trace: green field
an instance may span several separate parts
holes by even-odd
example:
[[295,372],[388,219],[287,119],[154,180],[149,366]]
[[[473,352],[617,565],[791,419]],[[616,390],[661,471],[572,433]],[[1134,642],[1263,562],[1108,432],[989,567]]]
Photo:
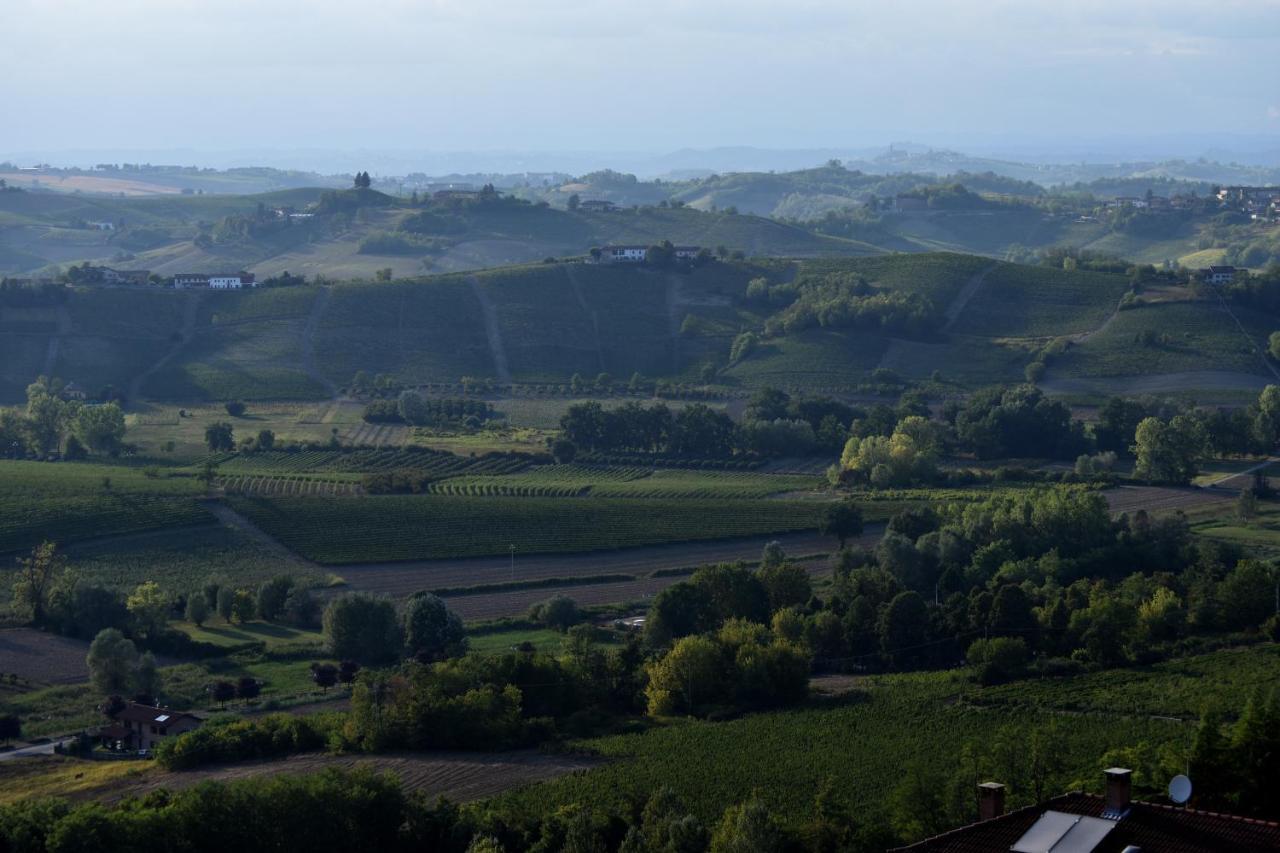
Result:
[[[1128,376],[1189,371],[1235,371],[1268,374],[1255,346],[1265,346],[1266,337],[1280,325],[1280,321],[1258,313],[1236,310],[1248,333],[1248,338],[1217,303],[1166,302],[1142,306],[1120,312],[1105,329],[1052,362],[1050,375],[1090,377]],[[1156,335],[1158,339],[1150,344],[1135,340],[1142,334]]]
[[[642,801],[659,786],[668,784],[703,821],[714,821],[729,803],[740,802],[757,789],[775,812],[796,827],[812,816],[814,797],[824,782],[831,781],[841,800],[855,807],[861,821],[883,818],[899,782],[916,780],[921,789],[936,789],[941,800],[954,782],[966,796],[972,787],[962,763],[963,748],[969,745],[982,770],[1008,784],[1011,808],[1030,803],[1025,757],[1033,737],[1047,738],[1058,766],[1045,785],[1049,792],[1099,788],[1108,750],[1137,747],[1185,747],[1190,729],[1181,723],[1144,717],[1098,716],[1084,725],[1057,715],[1015,706],[979,710],[953,701],[969,685],[961,672],[880,677],[867,680],[865,691],[833,704],[786,712],[758,714],[723,723],[673,721],[643,733],[601,738],[575,744],[610,760],[601,768],[524,789],[498,799],[501,805],[531,815],[544,814],[570,802],[623,811],[629,802]],[[1165,779],[1146,779],[1139,769],[1138,786],[1152,788],[1164,785]]]
[[1128,280],[1122,275],[1003,264],[995,266],[985,277],[981,286],[957,320],[953,330],[958,334],[992,337],[1050,337],[1082,333],[1098,328],[1114,311],[1128,287]]
[[583,498],[467,498],[424,496],[388,496],[350,499],[289,498],[229,498],[229,503],[295,552],[318,562],[329,564],[477,556],[505,553],[513,543],[520,553],[578,552],[816,528],[823,503],[743,500],[726,503],[713,501]]
[[502,476],[459,476],[434,483],[430,490],[432,494],[460,496],[563,497],[635,498],[702,499],[757,499],[792,491],[825,489],[826,483],[819,477],[732,472],[678,470],[659,470],[637,467],[600,467],[576,465],[551,465],[537,467],[524,473]]
[[63,543],[81,539],[210,522],[210,517],[196,502],[201,487],[192,477],[161,470],[155,478],[146,476],[142,469],[86,463],[49,463],[0,460],[0,552],[25,550],[45,540]]

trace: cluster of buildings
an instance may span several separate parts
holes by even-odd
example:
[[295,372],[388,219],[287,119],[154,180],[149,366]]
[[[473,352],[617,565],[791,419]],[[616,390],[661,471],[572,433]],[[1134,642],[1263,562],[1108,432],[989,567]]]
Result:
[[[600,248],[599,256],[595,259],[598,263],[611,264],[619,263],[628,264],[641,264],[647,261],[649,246],[641,245],[608,245]],[[693,261],[701,250],[700,246],[686,246],[673,246],[673,254],[676,261]]]
[[1280,187],[1231,186],[1218,189],[1217,198],[1223,205],[1247,214],[1256,220],[1280,220]]
[[176,274],[173,278],[172,286],[176,289],[203,288],[218,290],[238,290],[243,288],[256,286],[256,278],[254,274],[241,271],[237,273],[222,273],[210,274],[188,273]]
[[1140,209],[1156,211],[1187,210],[1194,208],[1199,200],[1191,197],[1181,195],[1170,197],[1159,196],[1152,194],[1142,197],[1119,196],[1107,201],[1105,207],[1113,209]]

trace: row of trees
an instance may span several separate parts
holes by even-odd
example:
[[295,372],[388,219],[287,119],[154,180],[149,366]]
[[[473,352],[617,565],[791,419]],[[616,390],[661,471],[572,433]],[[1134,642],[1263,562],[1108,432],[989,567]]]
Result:
[[59,380],[42,376],[26,390],[27,402],[24,409],[0,409],[0,456],[22,456],[29,453],[39,456],[61,453],[68,458],[82,458],[89,452],[115,455],[123,450],[126,429],[123,411],[116,402],[88,405],[78,400],[64,398],[65,385]]

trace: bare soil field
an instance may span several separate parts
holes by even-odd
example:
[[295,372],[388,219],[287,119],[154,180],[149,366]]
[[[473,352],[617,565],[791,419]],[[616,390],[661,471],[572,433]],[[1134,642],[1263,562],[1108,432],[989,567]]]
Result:
[[[568,596],[581,606],[587,606],[641,601],[649,599],[665,588],[688,577],[682,574],[657,577],[643,577],[628,581],[536,588],[470,595],[448,596],[446,600],[449,606],[467,621],[478,621],[524,615],[532,605],[556,595]],[[832,570],[832,558],[827,556],[796,560],[813,576],[825,575]]]
[[22,679],[41,684],[69,684],[88,680],[88,669],[85,659],[89,646],[87,642],[27,628],[0,630],[0,675],[16,674]]
[[[395,563],[335,565],[328,568],[343,578],[354,589],[405,596],[418,590],[524,581],[616,574],[648,575],[656,571],[696,567],[709,563],[758,560],[766,543],[776,540],[793,556],[831,553],[838,549],[837,540],[812,532],[799,532],[779,535],[649,546],[594,553],[527,556],[516,554],[513,571],[510,557],[504,556]],[[876,537],[881,527],[875,526]]]
[[157,789],[180,790],[208,780],[225,782],[265,775],[314,773],[332,767],[349,770],[363,768],[396,774],[407,789],[422,792],[432,799],[443,796],[457,803],[486,798],[510,789],[592,767],[598,762],[582,756],[552,755],[531,751],[497,753],[410,753],[370,756],[315,753],[292,756],[280,760],[213,767],[190,771],[172,772],[155,769],[130,780],[118,780],[105,789],[87,792],[86,798],[113,801],[129,796],[140,796]]
[[1144,511],[1150,512],[1169,511],[1234,500],[1237,494],[1226,490],[1146,486],[1122,486],[1107,490],[1104,494],[1113,513]]

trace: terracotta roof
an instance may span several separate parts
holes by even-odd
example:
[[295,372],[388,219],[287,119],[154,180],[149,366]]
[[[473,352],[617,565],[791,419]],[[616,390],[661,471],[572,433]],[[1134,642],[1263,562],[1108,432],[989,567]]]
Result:
[[[1147,853],[1261,853],[1280,850],[1280,823],[1179,807],[1135,801],[1112,832],[1094,849],[1093,853],[1122,853],[1127,846],[1135,846]],[[1000,817],[966,826],[896,850],[918,853],[990,853],[1009,850],[1044,813],[1050,810],[1094,817],[1102,816],[1106,801],[1100,796],[1076,792],[1054,798],[1040,805],[1016,810]]]

